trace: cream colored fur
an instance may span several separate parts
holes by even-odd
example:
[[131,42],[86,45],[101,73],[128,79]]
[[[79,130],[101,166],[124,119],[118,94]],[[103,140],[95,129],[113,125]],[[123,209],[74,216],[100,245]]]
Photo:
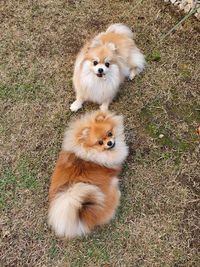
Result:
[[[99,34],[90,42],[84,46],[78,55],[75,63],[73,79],[73,84],[76,94],[76,101],[73,102],[70,107],[71,111],[76,111],[81,108],[83,103],[86,101],[94,102],[99,104],[101,109],[105,111],[116,95],[120,85],[127,76],[131,80],[144,69],[145,63],[144,56],[134,43],[133,38],[133,32],[126,26],[119,23],[110,25],[106,31]],[[107,47],[113,55],[114,59],[111,63],[109,68],[106,68],[104,62],[102,62],[96,66],[93,66],[92,59],[88,59],[88,53],[93,53],[94,51],[93,60],[98,60],[98,54],[95,54],[94,49],[100,47]],[[111,33],[115,33],[119,36],[124,37],[123,44],[121,38],[119,42],[113,40],[105,41],[105,36]],[[97,76],[99,67],[103,69],[103,76],[100,78]]]
[[84,198],[88,195],[92,195],[95,199],[98,205],[99,202],[99,207],[103,206],[104,200],[104,195],[97,186],[84,183],[76,183],[65,191],[58,193],[54,200],[51,201],[48,217],[48,222],[55,232],[57,236],[62,237],[66,237],[70,238],[76,236],[84,235],[90,232],[88,228],[79,218],[78,212],[80,208],[81,209]]

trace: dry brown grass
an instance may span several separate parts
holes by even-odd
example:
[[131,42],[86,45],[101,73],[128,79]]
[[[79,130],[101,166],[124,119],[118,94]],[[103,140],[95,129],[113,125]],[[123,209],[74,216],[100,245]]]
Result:
[[[191,18],[172,35],[160,42],[160,36],[181,20],[176,13],[169,12],[168,7],[157,1],[144,1],[140,4],[136,1],[72,1],[51,0],[45,1],[8,1],[1,2],[0,14],[1,96],[1,137],[3,146],[0,152],[2,160],[1,169],[2,176],[0,181],[2,218],[1,219],[1,266],[49,266],[180,266],[200,266],[198,250],[200,246],[199,233],[199,150],[199,138],[194,131],[200,121],[199,88],[199,60],[200,56],[199,41],[200,26],[196,20]],[[47,196],[49,181],[60,146],[65,128],[70,118],[79,115],[69,112],[69,103],[74,100],[71,80],[74,60],[77,52],[87,38],[105,29],[111,22],[123,22],[134,28],[137,34],[137,42],[148,58],[148,65],[144,73],[131,82],[124,82],[120,95],[110,108],[125,115],[126,134],[130,149],[130,154],[121,177],[122,201],[115,220],[107,226],[98,229],[89,237],[71,241],[58,240],[46,225],[47,205]],[[89,103],[83,110],[94,110],[97,106]],[[159,134],[165,135],[160,139]]]

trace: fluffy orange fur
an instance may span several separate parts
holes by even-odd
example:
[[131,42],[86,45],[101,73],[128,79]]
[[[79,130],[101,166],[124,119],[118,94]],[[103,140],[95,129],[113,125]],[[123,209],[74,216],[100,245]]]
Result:
[[[51,183],[49,191],[49,198],[50,202],[55,198],[57,193],[61,191],[65,190],[73,184],[80,182],[94,185],[98,186],[105,196],[105,202],[102,209],[101,203],[95,203],[95,200],[92,195],[87,195],[85,198],[81,208],[79,211],[79,216],[89,228],[91,230],[94,226],[106,223],[110,216],[118,205],[119,198],[119,194],[118,189],[115,184],[111,187],[113,177],[119,174],[120,169],[115,169],[107,168],[91,162],[88,162],[76,157],[73,153],[61,152],[59,157],[53,174]],[[100,208],[97,206],[100,205]]]
[[117,176],[120,171],[122,163],[127,156],[128,150],[124,140],[122,117],[111,113],[98,111],[90,114],[86,114],[83,118],[74,122],[66,132],[63,145],[63,149],[60,153],[51,181],[49,192],[49,200],[50,204],[49,213],[49,224],[54,230],[58,236],[72,237],[88,233],[97,225],[105,224],[112,218],[119,203],[120,193],[118,186],[118,180]]

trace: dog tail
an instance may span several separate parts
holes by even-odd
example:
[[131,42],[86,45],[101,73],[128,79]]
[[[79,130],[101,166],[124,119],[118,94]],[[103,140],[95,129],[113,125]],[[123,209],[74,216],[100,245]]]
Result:
[[65,191],[57,193],[56,197],[51,201],[48,216],[48,222],[58,236],[63,237],[67,237],[69,238],[86,234],[90,232],[90,228],[88,222],[85,217],[86,213],[94,219],[95,219],[95,214],[102,209],[104,201],[104,195],[100,189],[97,186],[85,183],[80,182],[73,185]]
[[121,23],[114,23],[116,24],[111,24],[106,31],[107,32],[112,32],[120,34],[123,34],[127,36],[132,39],[134,38],[134,34],[130,28],[125,25]]

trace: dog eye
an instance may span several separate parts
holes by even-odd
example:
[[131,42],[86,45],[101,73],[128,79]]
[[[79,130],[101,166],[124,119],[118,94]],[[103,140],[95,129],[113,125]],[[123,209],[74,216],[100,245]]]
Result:
[[108,69],[110,65],[110,63],[108,62],[106,62],[105,65]]
[[98,142],[99,145],[103,145],[103,141],[101,140],[99,141]]
[[99,63],[96,61],[93,62],[94,66],[95,66]]
[[112,137],[112,132],[110,130],[107,135],[108,137]]

